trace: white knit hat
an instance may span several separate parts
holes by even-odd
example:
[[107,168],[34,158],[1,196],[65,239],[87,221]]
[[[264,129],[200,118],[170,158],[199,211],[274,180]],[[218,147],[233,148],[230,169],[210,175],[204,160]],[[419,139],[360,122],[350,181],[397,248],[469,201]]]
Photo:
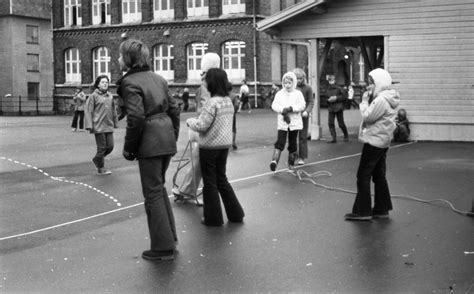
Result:
[[219,68],[220,66],[220,58],[218,54],[211,52],[209,52],[204,55],[201,61],[201,69],[204,73],[205,72],[212,68]]

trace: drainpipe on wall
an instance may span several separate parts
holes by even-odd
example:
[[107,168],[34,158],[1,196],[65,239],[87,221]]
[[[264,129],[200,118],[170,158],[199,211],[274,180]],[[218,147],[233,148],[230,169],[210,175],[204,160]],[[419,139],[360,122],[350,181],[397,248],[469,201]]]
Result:
[[256,6],[255,0],[253,0],[253,57],[254,77],[254,93],[255,107],[256,109],[258,105],[257,100],[257,58],[256,39],[256,9],[255,4]]

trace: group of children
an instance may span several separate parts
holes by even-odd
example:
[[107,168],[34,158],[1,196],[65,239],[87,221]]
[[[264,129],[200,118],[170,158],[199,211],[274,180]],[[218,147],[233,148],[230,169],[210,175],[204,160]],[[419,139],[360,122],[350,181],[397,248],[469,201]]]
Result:
[[[314,104],[314,100],[311,89],[305,82],[305,76],[303,71],[297,68],[292,72],[285,73],[282,79],[282,89],[276,93],[271,106],[272,110],[278,113],[277,120],[277,140],[274,145],[274,150],[270,164],[271,171],[275,171],[286,143],[288,137],[288,166],[290,170],[294,168],[295,160],[298,159],[298,165],[304,164],[304,160],[307,156],[307,140],[308,118]],[[396,126],[393,135],[393,142],[407,142],[409,138],[410,132],[409,123],[405,109],[399,109],[395,121]],[[328,79],[332,93],[329,108],[340,107],[341,111],[344,106],[342,102],[345,95],[342,94],[343,89],[334,85],[335,80],[333,75]],[[331,119],[329,127],[331,138],[330,143],[336,142],[334,118]],[[344,135],[344,140],[348,142],[348,132],[342,118],[335,115],[338,119],[339,125],[343,131]],[[340,112],[329,110],[329,115],[338,113]],[[310,92],[307,96],[307,88],[309,88]]]
[[[391,141],[406,142],[410,134],[409,123],[404,109],[397,110],[400,102],[399,93],[390,88],[392,83],[391,75],[385,70],[379,68],[369,72],[369,84],[360,104],[360,111],[362,120],[359,131],[359,141],[363,143],[363,147],[357,174],[357,193],[352,212],[345,215],[345,219],[351,221],[359,221],[370,220],[374,218],[388,218],[392,205],[386,175],[386,157]],[[294,72],[287,72],[282,79],[283,89],[276,94],[271,108],[278,113],[277,119],[278,127],[277,139],[270,166],[271,171],[275,171],[288,136],[288,169],[293,169],[297,153],[297,136],[299,131],[303,129],[303,117],[308,116],[304,113],[307,101],[300,90],[296,90],[297,78]],[[370,189],[371,181],[374,181],[375,191],[373,208]],[[343,101],[337,97],[341,96],[334,92],[330,98],[332,103]],[[348,139],[347,127],[339,125],[343,129],[345,141]],[[334,126],[330,126],[331,134],[335,141]]]

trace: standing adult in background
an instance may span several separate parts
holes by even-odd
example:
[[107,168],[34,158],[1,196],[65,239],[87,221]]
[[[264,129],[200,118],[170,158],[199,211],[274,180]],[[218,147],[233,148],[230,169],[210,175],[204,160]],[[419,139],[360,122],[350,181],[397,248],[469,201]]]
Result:
[[182,98],[184,104],[183,111],[186,112],[188,111],[189,105],[189,90],[186,86],[186,88],[184,88],[183,93],[181,98]]
[[131,161],[138,160],[139,170],[150,237],[150,250],[143,251],[142,258],[150,260],[174,260],[174,251],[176,247],[177,237],[174,218],[165,184],[166,173],[172,157],[177,151],[176,142],[178,138],[180,122],[180,111],[177,101],[170,95],[167,83],[164,78],[150,70],[149,63],[149,48],[139,40],[127,39],[119,46],[119,63],[122,71],[128,71],[117,83],[117,92],[123,100],[127,115],[127,124],[123,152],[124,158]]
[[202,172],[204,185],[203,190],[203,215],[202,224],[209,226],[221,226],[223,223],[223,218],[220,199],[221,197],[226,213],[229,222],[242,222],[245,214],[226,175],[226,167],[229,148],[232,144],[232,118],[234,115],[234,106],[229,96],[231,85],[228,80],[226,72],[219,68],[212,68],[207,71],[205,79],[206,86],[212,96],[205,102],[201,113],[198,118],[189,118],[186,122],[189,127],[199,133],[200,140],[199,147],[200,161]]
[[[191,199],[196,197],[198,188],[202,177],[201,174],[201,168],[199,158],[199,134],[191,129],[189,129],[188,134],[189,140],[191,144],[192,154],[192,164],[186,172],[184,176],[182,184],[178,187],[173,187],[172,191],[176,198],[181,199]],[[201,61],[201,84],[196,94],[196,104],[197,114],[199,115],[205,102],[210,98],[210,94],[204,82],[207,71],[212,68],[220,68],[220,58],[218,54],[212,52],[208,52],[203,57]]]
[[249,98],[250,91],[246,80],[243,80],[240,89],[240,94],[239,92],[241,102],[239,106],[238,112],[240,112],[245,105],[248,105],[248,113],[251,113],[251,104],[249,100],[250,96]]
[[85,115],[86,129],[90,131],[90,133],[95,135],[97,150],[96,154],[92,160],[100,175],[109,175],[112,173],[105,168],[105,157],[112,152],[114,145],[113,130],[118,127],[118,118],[116,110],[116,105],[112,94],[108,91],[109,85],[109,79],[107,75],[101,75],[96,78],[94,85],[95,90],[93,92],[86,101],[85,110]]
[[335,122],[335,118],[337,118],[339,128],[343,131],[344,137],[344,141],[348,142],[349,138],[347,128],[344,121],[344,103],[347,97],[346,92],[343,88],[335,84],[335,75],[328,75],[328,80],[329,86],[327,91],[329,97],[327,101],[328,103],[328,125],[331,137],[326,143],[337,143],[336,135]]
[[298,136],[299,136],[298,143],[298,156],[299,158],[296,164],[299,165],[303,165],[306,158],[308,158],[308,147],[307,143],[308,139],[309,115],[312,111],[314,104],[314,100],[312,88],[306,84],[306,75],[304,71],[300,68],[296,68],[293,72],[295,73],[297,80],[297,89],[301,91],[305,100],[306,105],[305,109],[301,113],[303,124],[303,128],[299,131]]
[[232,95],[231,99],[232,103],[234,106],[234,112],[232,128],[233,137],[232,144],[232,148],[233,150],[237,150],[236,139],[237,128],[236,123],[237,116],[236,115],[237,112],[240,104],[240,100],[239,95]]
[[79,121],[79,129],[80,131],[84,130],[84,107],[86,100],[86,96],[82,90],[82,86],[78,86],[75,91],[73,98],[74,106],[74,114],[71,126],[73,132],[77,131],[78,129],[78,119]]
[[[400,102],[399,93],[391,88],[392,80],[390,74],[384,70],[379,68],[369,72],[369,83],[368,90],[363,95],[360,110],[362,120],[359,131],[359,140],[364,144],[357,173],[357,193],[351,213],[345,215],[345,220],[369,220],[373,218],[388,218],[390,209],[392,211],[392,203],[386,176],[386,159],[387,153],[396,125],[395,121],[397,114],[396,109]],[[372,209],[371,196],[371,179],[374,184],[374,205]]]

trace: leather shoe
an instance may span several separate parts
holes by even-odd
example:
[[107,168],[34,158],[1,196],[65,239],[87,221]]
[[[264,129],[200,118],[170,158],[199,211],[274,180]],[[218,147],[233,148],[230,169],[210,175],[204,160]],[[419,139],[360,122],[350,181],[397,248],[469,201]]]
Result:
[[173,260],[174,258],[174,250],[156,251],[150,250],[143,251],[142,258],[149,260]]
[[204,217],[202,218],[201,219],[201,223],[204,225],[208,226],[212,226],[216,227],[224,225],[221,223],[222,224],[212,223],[206,222]]

